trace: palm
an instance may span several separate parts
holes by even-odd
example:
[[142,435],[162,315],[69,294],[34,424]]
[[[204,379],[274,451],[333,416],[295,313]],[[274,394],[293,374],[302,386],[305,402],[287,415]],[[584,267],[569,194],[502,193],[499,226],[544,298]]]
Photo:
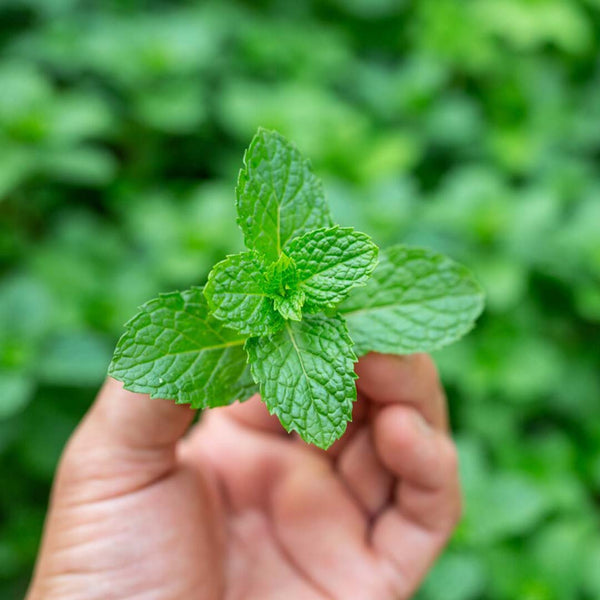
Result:
[[[211,412],[182,445],[181,459],[199,474],[210,475],[218,502],[214,522],[221,523],[226,541],[223,568],[229,598],[318,598],[395,599],[409,595],[445,541],[453,525],[456,508],[452,503],[439,507],[447,498],[444,481],[454,481],[451,468],[439,482],[434,480],[439,469],[452,466],[453,451],[445,436],[435,437],[439,444],[435,455],[426,456],[415,442],[420,432],[414,430],[413,407],[395,405],[396,415],[388,423],[388,432],[375,427],[376,416],[384,408],[359,394],[353,422],[343,439],[327,452],[322,452],[285,433],[275,418],[270,416],[258,398],[223,410]],[[409,478],[420,460],[426,473],[417,475],[416,487],[408,484],[394,496],[398,476],[383,465],[374,437],[391,436],[394,440],[380,440],[392,455],[399,451],[404,455],[397,464]],[[425,413],[434,424],[443,428],[445,420],[443,401],[435,380],[430,377],[422,389],[430,391]]]
[[[222,524],[227,542],[223,564],[228,598],[262,599],[281,598],[291,599],[354,598],[397,598],[398,577],[388,561],[379,557],[369,545],[369,523],[375,508],[362,505],[335,467],[332,457],[284,434],[278,423],[269,417],[258,399],[252,399],[249,404],[210,415],[185,445],[183,450],[184,462],[191,465],[204,475],[212,473],[218,500],[214,521]],[[391,491],[392,479],[381,469],[379,494],[383,505]]]

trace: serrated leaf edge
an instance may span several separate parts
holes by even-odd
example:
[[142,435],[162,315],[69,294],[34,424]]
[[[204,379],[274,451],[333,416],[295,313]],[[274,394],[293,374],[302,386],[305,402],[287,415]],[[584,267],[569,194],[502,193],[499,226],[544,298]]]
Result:
[[[135,381],[122,376],[115,376],[114,371],[116,367],[116,362],[122,355],[119,349],[123,340],[132,333],[134,321],[138,318],[141,313],[150,313],[149,308],[160,300],[172,297],[177,297],[183,300],[183,293],[191,291],[195,291],[200,292],[204,298],[204,286],[192,286],[184,290],[175,290],[168,292],[159,292],[157,296],[140,305],[135,315],[125,322],[123,334],[119,337],[110,363],[107,372],[108,376],[115,378],[123,384],[124,389],[132,392],[146,394],[152,399],[163,399],[173,401],[175,404],[182,405],[190,404],[194,409],[205,408],[200,406],[194,406],[191,402],[183,401],[178,398],[166,398],[154,390],[148,385],[139,385]],[[218,349],[245,345],[248,337],[238,333],[230,327],[228,329],[240,336],[240,339],[219,345],[203,348],[202,351],[209,351]],[[247,351],[245,351],[246,365],[250,365]],[[241,379],[243,371],[235,382],[236,383]],[[210,315],[214,317],[212,313],[209,306]],[[178,391],[184,391],[180,387]]]
[[[426,247],[401,244],[397,244],[384,248],[382,252],[388,252],[401,249],[416,250],[423,252],[427,257],[435,256],[439,257],[460,271],[461,276],[467,277],[474,288],[473,294],[463,294],[453,295],[452,298],[471,297],[477,297],[477,306],[472,319],[455,337],[435,343],[424,344],[422,349],[409,352],[397,352],[387,351],[391,354],[404,355],[413,354],[417,352],[434,352],[452,344],[468,334],[475,327],[477,320],[483,312],[485,307],[485,291],[473,273],[468,267],[444,254]],[[396,303],[388,305],[373,307],[365,306],[358,309],[345,311],[342,306],[338,306],[339,314],[345,317],[364,312],[372,312],[399,305]],[[437,296],[430,298],[422,299],[417,302],[409,302],[401,304],[401,306],[413,306],[422,304],[427,301],[444,298],[446,296]],[[355,345],[356,352],[359,357],[364,356],[373,350],[368,349],[364,350],[361,345]]]
[[[286,247],[296,240],[300,240],[304,237],[312,234],[317,231],[328,231],[335,232],[340,230],[358,234],[365,237],[366,241],[370,242],[375,250],[375,259],[371,266],[365,279],[351,284],[348,289],[347,295],[341,299],[335,302],[325,302],[317,304],[309,301],[305,304],[307,312],[314,314],[326,309],[333,309],[343,302],[354,289],[366,286],[379,263],[379,257],[380,249],[368,234],[357,230],[353,227],[344,227],[337,224],[329,227],[317,228],[309,231],[288,241]],[[304,281],[308,281],[310,278],[300,281],[300,287]],[[313,273],[311,277],[319,274],[321,273]]]
[[[243,233],[244,244],[248,250],[253,251],[257,250],[248,244],[246,235],[242,226],[243,219],[239,213],[239,192],[241,184],[249,181],[248,172],[248,156],[258,142],[260,136],[267,134],[272,134],[280,138],[283,143],[296,151],[308,169],[316,178],[316,184],[319,188],[321,196],[325,197],[324,190],[324,186],[321,178],[317,177],[310,159],[305,156],[294,142],[289,140],[282,134],[278,131],[274,129],[269,129],[259,126],[249,145],[244,151],[242,159],[242,166],[239,170],[235,188],[236,192],[236,223]],[[277,241],[278,256],[283,252],[280,240],[281,227],[280,226],[280,216],[281,204],[278,204]],[[330,211],[328,217],[330,222],[333,223]],[[292,239],[288,239],[285,245],[289,244]]]
[[[258,386],[261,399],[265,405],[269,414],[278,418],[274,408],[272,410],[264,399],[263,385],[255,373],[255,368],[254,363],[250,361],[250,354],[247,348],[248,344],[256,342],[259,338],[265,336],[256,336],[247,339],[244,346],[251,375],[254,381]],[[342,323],[341,337],[348,343],[348,358],[355,364],[359,358],[354,349],[355,345],[349,333],[345,320],[342,315],[336,313],[332,315],[328,315],[328,317],[339,317]],[[289,323],[285,322],[285,327],[295,349],[301,364],[302,364],[301,355],[293,337]],[[336,441],[342,437],[345,432],[345,429],[340,436],[334,439],[327,446],[320,446],[315,442],[311,442],[326,451]],[[293,426],[288,429],[280,422],[283,428],[289,433],[296,432],[303,437],[297,426]],[[353,369],[349,374],[355,381],[359,378],[356,373]],[[346,422],[346,426],[353,421],[352,413]],[[356,402],[357,398],[356,387],[355,392],[352,402]],[[308,375],[303,367],[304,374],[308,379]]]

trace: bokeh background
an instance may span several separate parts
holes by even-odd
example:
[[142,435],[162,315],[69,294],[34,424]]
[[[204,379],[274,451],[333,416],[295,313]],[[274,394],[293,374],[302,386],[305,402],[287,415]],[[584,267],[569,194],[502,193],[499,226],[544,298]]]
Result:
[[487,292],[487,311],[470,337],[437,355],[449,396],[462,462],[467,511],[457,534],[417,597],[426,600],[563,600],[600,598],[600,0],[278,0],[201,2],[122,0],[1,0],[0,5],[0,598],[10,600],[23,597],[38,543],[52,475],[60,450],[102,381],[116,339],[137,306],[157,293],[202,282],[213,262],[242,246],[234,221],[234,183],[244,149],[258,125],[278,129],[300,146],[323,178],[337,220],[369,232],[382,245],[397,242],[428,245],[472,266]]

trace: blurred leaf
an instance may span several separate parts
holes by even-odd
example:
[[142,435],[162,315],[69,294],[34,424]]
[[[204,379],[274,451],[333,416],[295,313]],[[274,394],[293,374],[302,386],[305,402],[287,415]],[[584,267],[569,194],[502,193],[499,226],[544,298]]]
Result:
[[173,81],[159,84],[151,89],[143,89],[136,100],[135,106],[139,118],[151,127],[167,133],[183,133],[190,132],[197,128],[206,117],[206,94],[204,88],[199,82],[189,81]]
[[25,62],[10,62],[0,63],[0,89],[4,89],[4,93],[0,95],[0,122],[14,135],[20,131],[24,131],[28,122],[32,124],[36,114],[41,112],[51,100],[52,90],[50,83],[36,67]]
[[485,571],[480,559],[475,556],[447,553],[439,559],[422,588],[423,596],[428,600],[475,600],[480,597],[486,588],[486,578]]
[[575,599],[579,597],[580,583],[583,577],[583,572],[588,553],[589,543],[595,536],[596,532],[593,524],[575,520],[564,520],[545,527],[531,542],[531,553],[534,570],[538,574],[539,580],[552,589],[553,597],[562,600]]
[[112,344],[106,340],[90,332],[77,332],[75,333],[64,333],[49,339],[43,347],[37,368],[40,381],[46,384],[69,386],[98,386],[106,374],[112,353]]
[[592,284],[584,286],[576,290],[577,298],[576,297],[578,309],[582,317],[592,321],[600,322],[600,285],[596,286]]
[[75,142],[90,137],[99,137],[110,131],[114,124],[111,110],[102,96],[89,93],[81,93],[63,94],[53,107],[49,122],[50,135],[62,143],[69,142]]
[[293,139],[304,154],[312,157],[315,163],[323,163],[335,156],[337,162],[331,165],[342,171],[349,170],[351,175],[359,164],[352,150],[360,150],[363,136],[367,135],[366,122],[363,116],[342,100],[321,89],[301,84],[283,85],[262,85],[246,81],[238,81],[225,88],[219,103],[219,109],[221,120],[225,126],[241,139],[248,139],[260,125],[268,129],[275,129],[289,139]]
[[0,343],[21,343],[38,341],[50,328],[54,308],[52,299],[43,283],[30,275],[20,274],[15,274],[11,277],[5,277],[0,283]]
[[364,180],[369,181],[375,180],[406,171],[413,167],[420,157],[421,151],[419,143],[414,136],[402,131],[396,131],[380,137],[371,139],[363,154],[363,160],[356,170],[359,177]]
[[54,149],[43,160],[41,168],[52,177],[72,183],[96,186],[105,185],[114,178],[117,168],[117,163],[111,154],[105,150],[90,146],[81,146],[65,149]]
[[[63,404],[68,397],[68,392],[62,391],[57,395],[41,391],[29,405],[24,413],[25,421],[23,428],[23,435],[16,445],[16,449],[21,463],[27,470],[29,476],[41,481],[50,482],[58,462],[61,453],[81,414],[71,415],[59,404],[57,407],[57,400],[61,396]],[[88,404],[94,396],[86,390]],[[33,530],[32,534],[39,533],[39,530]]]
[[32,169],[32,158],[27,151],[17,145],[6,144],[0,143],[0,163],[2,167],[0,170],[0,202],[12,191],[23,182],[30,173]]
[[600,569],[597,568],[600,563],[600,541],[595,540],[587,548],[586,556],[584,560],[584,588],[591,598],[600,596]]
[[437,103],[432,106],[427,123],[428,135],[433,143],[450,148],[461,148],[468,152],[472,151],[473,144],[481,144],[480,138],[482,131],[481,113],[479,107],[469,98],[462,95],[455,94],[444,96],[443,101]]
[[480,257],[481,265],[478,269],[478,277],[486,293],[486,305],[488,310],[503,311],[516,307],[526,292],[527,282],[527,271],[522,265],[508,257],[493,256],[493,257]]
[[580,52],[586,49],[591,40],[592,33],[585,15],[579,8],[576,3],[562,0],[546,0],[535,2],[524,2],[520,0],[479,0],[476,4],[476,12],[488,29],[505,38],[518,49],[529,49],[551,41],[569,52]]
[[13,372],[0,372],[0,388],[2,392],[0,399],[0,420],[5,419],[22,410],[31,399],[33,391],[33,383],[30,377],[26,375]]
[[360,17],[367,18],[380,18],[392,15],[404,9],[407,3],[406,0],[329,0],[336,4],[343,10]]
[[532,531],[540,522],[550,509],[548,500],[532,480],[518,473],[501,472],[491,475],[466,497],[466,513],[463,526],[466,538],[476,545],[492,543],[502,539]]

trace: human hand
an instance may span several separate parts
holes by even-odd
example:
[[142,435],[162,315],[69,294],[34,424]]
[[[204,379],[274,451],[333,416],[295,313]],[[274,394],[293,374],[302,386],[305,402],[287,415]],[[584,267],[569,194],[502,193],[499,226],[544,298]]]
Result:
[[194,413],[189,408],[125,391],[117,381],[108,380],[98,398],[68,444],[56,476],[43,542],[27,600],[213,600],[297,600],[396,600],[410,598],[451,533],[461,513],[456,451],[448,434],[445,400],[432,360],[427,356],[396,357],[371,354],[358,361],[358,397],[347,433],[325,453],[286,433],[257,397],[225,408],[208,411],[184,438]]

